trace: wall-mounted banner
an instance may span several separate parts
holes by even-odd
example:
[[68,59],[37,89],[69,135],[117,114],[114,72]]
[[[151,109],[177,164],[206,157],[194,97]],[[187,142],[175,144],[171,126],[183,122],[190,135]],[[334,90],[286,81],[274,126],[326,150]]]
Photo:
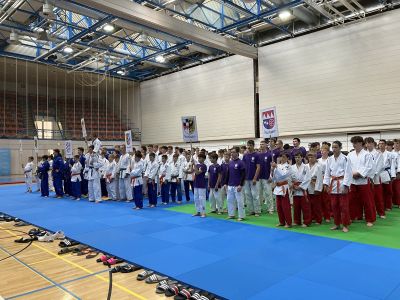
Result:
[[264,138],[277,137],[279,136],[278,125],[277,118],[276,109],[277,108],[273,107],[272,108],[268,108],[261,110],[260,111],[262,127],[262,134]]
[[67,140],[66,142],[65,140],[65,157],[68,158],[73,158],[73,153],[72,142],[71,140]]
[[183,141],[186,142],[198,142],[198,136],[196,120],[196,116],[185,116],[181,118],[183,137]]
[[124,134],[125,138],[126,152],[128,153],[133,152],[132,134],[131,130],[128,130],[127,132],[126,130]]
[[83,117],[81,120],[82,134],[85,139],[87,137],[87,133],[84,119]]
[[34,136],[34,151],[37,155],[38,153],[38,149],[39,151],[38,146],[38,137],[36,136]]

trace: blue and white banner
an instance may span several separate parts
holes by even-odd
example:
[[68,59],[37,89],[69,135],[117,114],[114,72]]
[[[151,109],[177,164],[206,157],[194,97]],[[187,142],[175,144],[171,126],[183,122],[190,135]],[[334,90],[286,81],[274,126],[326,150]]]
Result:
[[185,116],[181,118],[182,129],[183,135],[183,141],[186,142],[198,142],[198,134],[196,120],[196,116]]
[[133,148],[132,131],[130,130],[127,131],[126,130],[124,134],[125,138],[126,152],[129,153],[133,152]]
[[72,142],[71,140],[67,140],[66,142],[65,140],[65,157],[68,158],[73,158],[73,153]]
[[279,135],[277,118],[276,109],[275,107],[271,107],[273,108],[268,108],[260,110],[261,119],[262,127],[262,136],[265,138],[278,137]]

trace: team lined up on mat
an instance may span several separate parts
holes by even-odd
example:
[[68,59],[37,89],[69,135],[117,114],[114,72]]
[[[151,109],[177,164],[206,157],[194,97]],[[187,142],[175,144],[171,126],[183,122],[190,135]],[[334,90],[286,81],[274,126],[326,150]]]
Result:
[[[272,214],[276,209],[279,219],[277,226],[292,227],[292,206],[294,224],[305,227],[310,226],[313,220],[317,224],[334,219],[333,231],[342,227],[343,232],[347,232],[352,221],[365,219],[367,226],[373,226],[377,215],[381,218],[385,218],[385,211],[391,210],[393,205],[400,207],[400,140],[375,142],[371,137],[364,139],[360,136],[354,136],[351,140],[354,149],[348,153],[342,152],[342,145],[340,141],[329,143],[312,143],[308,152],[300,144],[300,139],[294,138],[292,147],[277,139],[262,140],[257,151],[253,140],[249,140],[246,147],[236,147],[207,153],[205,149],[186,150],[178,147],[166,146],[142,146],[141,151],[127,153],[125,145],[115,146],[113,153],[109,155],[97,137],[88,148],[85,154],[83,148],[78,148],[78,154],[72,159],[63,160],[59,150],[55,148],[53,158],[44,155],[38,165],[36,175],[37,183],[43,197],[49,197],[49,187],[53,185],[57,197],[70,196],[77,200],[83,195],[93,202],[100,203],[104,197],[119,201],[135,201],[135,209],[143,209],[143,195],[148,195],[149,207],[156,207],[159,194],[163,204],[168,204],[170,196],[173,202],[182,203],[182,193],[184,189],[186,201],[190,201],[190,190],[193,191],[196,211],[194,216],[206,217],[206,200],[209,200],[212,213],[221,214],[225,212],[224,203],[226,198],[228,218],[233,220],[238,213],[238,221],[244,220],[246,215],[258,217],[265,203],[268,213]],[[33,157],[30,157],[24,168],[28,192],[32,192]]]

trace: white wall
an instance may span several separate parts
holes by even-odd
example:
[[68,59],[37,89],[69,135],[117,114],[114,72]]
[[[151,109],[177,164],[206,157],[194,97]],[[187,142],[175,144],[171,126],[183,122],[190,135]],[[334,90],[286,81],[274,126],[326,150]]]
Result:
[[400,130],[400,86],[399,82],[400,62],[400,11],[396,10],[369,18],[365,21],[321,31],[268,46],[259,49],[260,95],[260,108],[273,106],[277,108],[280,135],[284,137],[322,134],[322,138],[338,134],[343,139],[348,132],[371,131],[385,132],[390,130],[397,138],[400,134],[392,131]]
[[206,141],[254,137],[253,99],[253,60],[238,56],[230,57],[179,72],[141,83],[140,88],[140,93],[142,117],[142,143],[178,143],[182,141],[181,116],[196,115],[200,141]]

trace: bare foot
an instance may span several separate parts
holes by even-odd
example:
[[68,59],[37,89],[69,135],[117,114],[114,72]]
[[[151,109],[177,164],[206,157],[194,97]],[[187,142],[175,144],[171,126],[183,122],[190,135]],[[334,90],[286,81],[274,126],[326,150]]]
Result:
[[304,224],[300,225],[304,228],[308,227],[308,225]]
[[386,219],[386,217],[387,216],[383,215],[379,217],[382,219]]
[[287,224],[283,226],[286,228],[291,228],[292,226]]
[[370,222],[369,223],[368,221],[367,226],[370,227],[374,226],[374,224]]
[[241,222],[241,221],[245,220],[242,218],[238,218],[237,221]]
[[339,228],[339,226],[335,226],[337,225],[334,226],[329,229],[332,230],[338,230]]
[[256,213],[254,216],[257,217],[261,216],[260,215]]
[[327,223],[330,223],[330,219],[328,219],[324,221]]
[[283,224],[278,223],[277,225],[276,223],[276,227],[279,227],[283,226],[287,227]]
[[343,227],[342,231],[345,233],[349,232],[349,229],[347,227]]
[[201,218],[205,218],[206,216],[206,214],[202,214],[201,217]]

